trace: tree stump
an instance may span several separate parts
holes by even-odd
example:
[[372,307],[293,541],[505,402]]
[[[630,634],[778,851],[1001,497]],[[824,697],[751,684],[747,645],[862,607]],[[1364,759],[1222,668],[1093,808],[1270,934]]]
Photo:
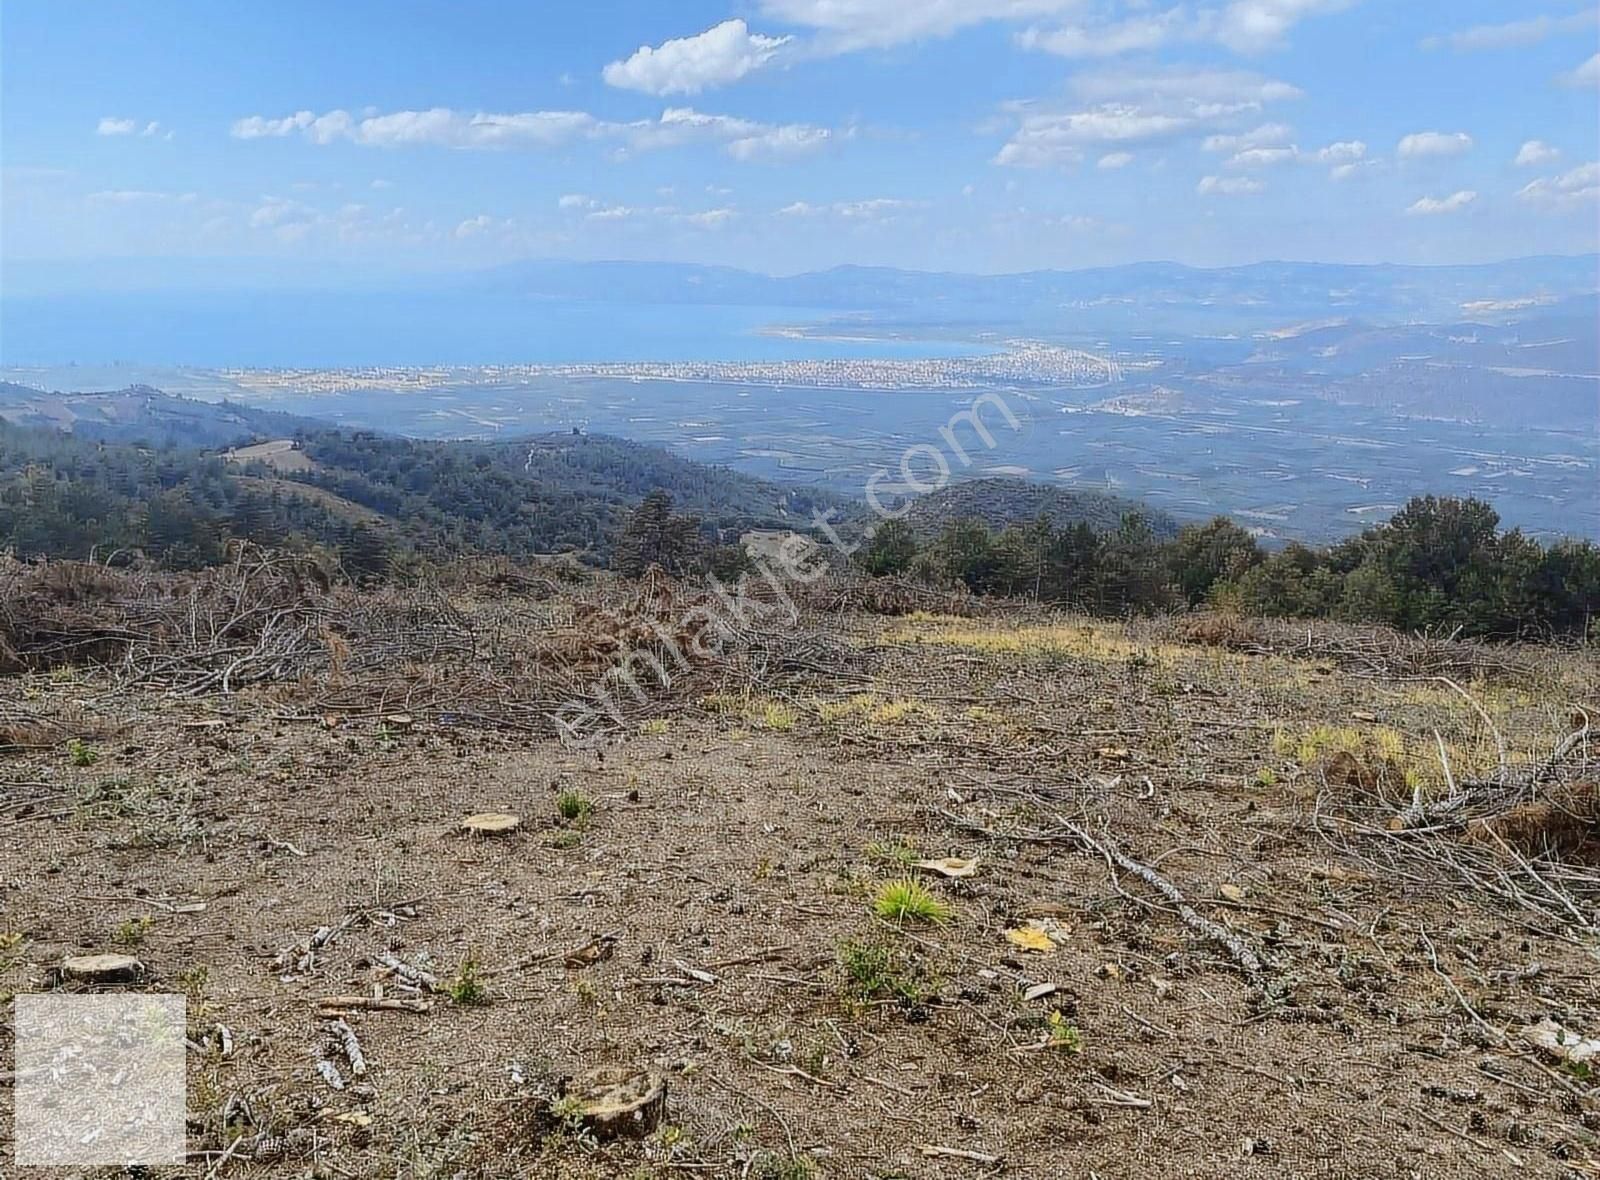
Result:
[[127,955],[115,953],[104,953],[84,956],[68,956],[61,961],[59,970],[63,978],[93,983],[111,983],[132,981],[143,975],[145,968],[139,960]]
[[599,1139],[627,1137],[638,1138],[650,1133],[659,1125],[665,1114],[667,1085],[665,1077],[653,1070],[623,1066],[607,1066],[590,1071],[573,1080],[566,1088],[565,1101],[583,1125]]
[[505,835],[515,831],[520,827],[520,817],[511,813],[487,812],[468,816],[460,822],[459,829],[467,834],[481,836]]

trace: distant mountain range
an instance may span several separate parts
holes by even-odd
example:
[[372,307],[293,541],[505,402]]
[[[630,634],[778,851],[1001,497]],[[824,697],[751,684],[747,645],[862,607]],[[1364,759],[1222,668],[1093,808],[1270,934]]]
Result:
[[1323,313],[1395,322],[1460,318],[1470,311],[1496,322],[1511,312],[1600,289],[1600,255],[1534,257],[1474,265],[1428,266],[1268,262],[1225,268],[1199,268],[1164,261],[1108,267],[984,275],[848,266],[790,276],[767,276],[733,268],[666,263],[536,261],[511,264],[459,280],[461,290],[593,301],[762,305],[962,316],[1001,314],[1010,319],[1120,307],[1163,316],[1178,308],[1205,309],[1254,321],[1288,322],[1298,315]]

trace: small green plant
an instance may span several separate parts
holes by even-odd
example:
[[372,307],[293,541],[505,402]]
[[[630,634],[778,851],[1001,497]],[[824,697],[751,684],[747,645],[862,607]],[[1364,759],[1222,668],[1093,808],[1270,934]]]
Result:
[[647,736],[663,736],[669,732],[670,726],[668,719],[664,718],[653,718],[641,723],[640,732]]
[[4,970],[12,966],[21,959],[22,947],[25,941],[25,935],[19,931],[0,932],[0,970]]
[[873,912],[883,920],[899,923],[945,924],[953,917],[953,911],[949,905],[937,897],[925,886],[915,879],[907,877],[886,882],[877,890],[872,903]]
[[569,850],[581,844],[583,838],[582,833],[572,829],[561,829],[551,834],[546,841],[547,846],[556,850]]
[[73,766],[86,768],[95,764],[99,757],[98,753],[92,746],[78,738],[74,738],[67,741],[66,748],[69,759]]
[[576,823],[586,821],[593,811],[593,803],[582,792],[569,787],[559,794],[556,801],[556,810],[562,820],[569,823]]
[[1276,772],[1271,767],[1262,767],[1255,773],[1254,780],[1255,785],[1265,788],[1275,786],[1278,780]]
[[786,732],[793,729],[798,719],[798,715],[795,709],[781,702],[771,701],[763,706],[760,716],[761,723],[767,728],[775,731]]
[[919,850],[902,836],[890,842],[876,841],[868,843],[865,849],[866,856],[871,860],[896,864],[903,867],[908,866],[920,856]]
[[1048,1018],[1049,1044],[1053,1047],[1075,1054],[1082,1051],[1082,1035],[1079,1029],[1067,1021],[1060,1011],[1052,1010]]
[[113,933],[113,941],[119,945],[132,947],[141,944],[153,925],[153,918],[148,914],[121,922]]
[[198,1007],[202,1001],[207,987],[209,975],[208,968],[201,963],[179,973],[174,979],[178,988],[186,997],[192,1007]]
[[489,1004],[489,994],[480,974],[478,962],[473,954],[469,952],[461,961],[456,973],[445,985],[445,991],[453,1003],[459,1006],[483,1006]]
[[750,1174],[757,1180],[813,1180],[816,1174],[813,1164],[808,1160],[800,1156],[785,1156],[770,1152],[762,1154],[756,1158],[754,1169]]
[[847,942],[840,945],[838,956],[845,978],[845,990],[851,1000],[860,1004],[887,999],[910,1005],[921,1001],[924,989],[908,970],[902,958],[891,948],[877,943]]

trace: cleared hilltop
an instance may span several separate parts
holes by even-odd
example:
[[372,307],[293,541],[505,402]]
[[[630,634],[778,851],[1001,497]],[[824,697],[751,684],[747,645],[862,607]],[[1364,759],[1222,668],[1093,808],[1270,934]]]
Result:
[[[736,629],[716,598],[660,576],[566,582],[500,564],[461,568],[440,588],[324,589],[296,561],[247,553],[232,566],[197,575],[0,566],[1,881],[6,882],[0,989],[49,988],[65,955],[110,951],[138,960],[126,986],[189,995],[191,1148],[239,1177],[301,1174],[602,1177],[1331,1176],[1355,1161],[1395,1160],[1396,1174],[1590,1175],[1600,1154],[1600,1099],[1592,1066],[1559,1039],[1600,1036],[1593,719],[1600,714],[1600,670],[1588,651],[1409,640],[1387,631],[1210,617],[1118,623],[939,594],[900,583],[820,581],[793,595],[798,615],[751,598]],[[612,1139],[573,1081],[597,1065],[616,1067],[655,1095],[635,1133]],[[464,835],[462,818],[490,811],[517,818],[509,835]],[[719,617],[731,635],[718,649],[692,641]],[[556,716],[594,745],[558,742]],[[635,668],[637,693],[612,678],[619,661]],[[672,675],[658,680],[638,654],[652,652]]]

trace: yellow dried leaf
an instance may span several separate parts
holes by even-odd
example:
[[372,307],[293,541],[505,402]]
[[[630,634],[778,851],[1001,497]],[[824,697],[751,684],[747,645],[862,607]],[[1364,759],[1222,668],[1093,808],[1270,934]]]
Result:
[[1035,926],[1025,926],[1006,930],[1005,935],[1006,939],[1020,949],[1040,953],[1049,953],[1055,949],[1055,944],[1046,931]]
[[1229,901],[1237,903],[1243,902],[1245,895],[1244,891],[1236,885],[1229,883],[1224,883],[1217,888],[1220,896]]

